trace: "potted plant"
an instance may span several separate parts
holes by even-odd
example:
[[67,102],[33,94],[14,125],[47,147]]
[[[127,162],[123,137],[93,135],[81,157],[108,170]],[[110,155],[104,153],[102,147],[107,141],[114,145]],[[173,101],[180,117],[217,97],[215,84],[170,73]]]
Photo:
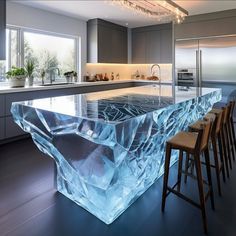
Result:
[[67,71],[69,72],[65,72],[64,75],[66,78],[66,82],[68,83],[72,82],[73,72],[74,71]]
[[65,72],[64,75],[66,78],[67,83],[73,82],[73,78],[75,83],[76,81],[77,83],[77,72],[73,71],[67,71],[69,72]]
[[28,59],[26,63],[25,69],[27,73],[28,78],[28,82],[29,86],[32,86],[33,84],[34,79],[33,75],[35,68],[35,63],[32,59]]
[[6,74],[8,79],[9,79],[9,83],[10,87],[24,87],[25,85],[25,80],[27,76],[27,73],[25,69],[23,68],[21,68],[13,66]]

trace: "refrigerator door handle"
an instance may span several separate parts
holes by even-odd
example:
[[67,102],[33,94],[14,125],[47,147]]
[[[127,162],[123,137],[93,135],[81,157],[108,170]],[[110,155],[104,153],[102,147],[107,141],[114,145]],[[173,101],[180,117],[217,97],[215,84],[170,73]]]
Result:
[[194,82],[194,86],[199,86],[199,52],[200,51],[196,50],[196,77]]
[[202,50],[200,50],[199,55],[200,53],[199,62],[199,87],[201,87],[202,83]]

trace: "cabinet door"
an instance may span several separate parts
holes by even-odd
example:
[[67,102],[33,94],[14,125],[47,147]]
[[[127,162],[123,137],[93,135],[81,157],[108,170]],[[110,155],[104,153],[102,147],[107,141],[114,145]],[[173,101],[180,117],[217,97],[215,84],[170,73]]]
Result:
[[0,118],[0,140],[4,139],[5,135],[5,118]]
[[159,30],[157,31],[151,31],[147,32],[146,51],[146,63],[160,63],[161,59],[161,31]]
[[98,32],[98,62],[103,63],[109,63],[111,59],[113,54],[112,50],[113,50],[112,46],[112,42],[111,31],[109,28],[102,25],[99,25]]
[[6,43],[6,0],[2,0],[1,2],[0,0],[0,60],[5,60],[6,58],[6,51],[5,47]]
[[5,125],[6,131],[5,129],[6,134],[5,138],[11,138],[26,134],[14,121],[12,116],[10,116],[5,118]]
[[172,52],[173,45],[172,40],[172,29],[161,30],[161,63],[172,63],[172,57],[173,59]]
[[146,32],[134,32],[132,35],[132,63],[146,63]]
[[6,116],[5,115],[5,96],[4,95],[0,95],[0,117]]
[[127,63],[127,32],[122,31],[113,29],[111,30],[112,48],[112,58],[110,58],[110,62],[117,63]]

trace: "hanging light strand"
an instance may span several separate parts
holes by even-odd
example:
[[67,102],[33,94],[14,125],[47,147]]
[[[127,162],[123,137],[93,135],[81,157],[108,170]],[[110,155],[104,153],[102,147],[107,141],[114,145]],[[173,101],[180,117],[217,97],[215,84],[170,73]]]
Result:
[[[133,11],[134,14],[141,14],[147,17],[153,18],[158,20],[159,21],[164,22],[168,22],[173,21],[176,23],[182,23],[184,19],[188,14],[188,12],[176,4],[169,0],[163,0],[159,1],[155,0],[150,1],[150,0],[139,1],[131,0],[109,0],[111,1],[106,1],[112,4],[119,5],[122,7],[126,8]],[[151,9],[150,11],[150,7],[145,7],[144,3],[156,6]]]

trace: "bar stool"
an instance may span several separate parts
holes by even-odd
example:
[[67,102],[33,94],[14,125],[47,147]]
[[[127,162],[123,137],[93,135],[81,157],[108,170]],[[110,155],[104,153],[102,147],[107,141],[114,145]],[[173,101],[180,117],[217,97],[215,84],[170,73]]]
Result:
[[[166,150],[166,154],[164,172],[164,178],[162,198],[162,210],[164,213],[166,198],[171,192],[195,206],[201,209],[204,232],[207,233],[207,223],[206,216],[205,203],[210,195],[212,209],[214,209],[214,199],[212,186],[211,173],[208,144],[212,121],[205,121],[201,126],[198,132],[181,132],[177,133],[174,137],[167,141]],[[181,186],[182,165],[183,157],[183,152],[193,155],[196,171],[200,203],[194,201],[186,196],[180,192]],[[169,168],[171,156],[172,149],[179,150],[179,157],[178,172],[177,183],[172,187],[168,187]],[[202,175],[200,156],[204,151],[208,182],[203,180]],[[203,184],[207,184],[209,188],[207,194],[204,194]],[[177,190],[175,189],[177,186]]]
[[[229,166],[231,170],[232,168],[232,159],[234,159],[234,155],[233,146],[231,142],[233,140],[229,137],[231,136],[230,133],[231,131],[230,126],[231,128],[230,121],[231,106],[230,102],[227,106],[227,104],[225,105],[221,104],[223,107],[220,109],[218,108],[213,108],[210,112],[214,113],[219,112],[219,110],[223,110],[223,115],[222,134],[222,142],[225,159],[225,164],[228,178],[229,176]],[[217,107],[217,105],[215,106]]]
[[235,135],[234,122],[233,117],[235,105],[236,102],[234,101],[229,102],[232,103],[230,118],[231,129],[233,134],[233,138],[235,149],[236,147],[236,140]]
[[[229,168],[228,161],[226,153],[226,148],[224,136],[223,127],[223,123],[225,115],[225,108],[222,109],[213,109],[208,113],[212,113],[216,115],[219,120],[219,116],[221,116],[221,121],[220,128],[219,126],[216,130],[216,133],[218,144],[220,155],[221,162],[223,160],[226,174],[229,179]],[[225,179],[223,179],[224,181],[225,183]]]
[[[209,120],[213,122],[212,127],[210,133],[210,139],[212,146],[213,149],[214,165],[211,164],[210,166],[215,169],[216,176],[217,180],[218,192],[221,197],[222,192],[221,191],[221,187],[220,174],[222,173],[224,183],[225,181],[225,173],[224,160],[222,150],[220,135],[220,131],[222,124],[222,116],[223,112],[220,110],[217,114],[212,113],[208,113],[204,118],[204,120]],[[188,170],[189,168],[189,161],[191,161],[191,174],[193,174],[193,168],[194,164],[193,160],[188,157],[190,156],[187,156],[185,166],[185,182],[186,184]],[[197,122],[189,126],[189,130],[193,132],[195,131],[195,132],[199,130],[202,124],[202,120]],[[219,161],[218,154],[217,141],[219,141],[218,146],[220,150],[220,159]],[[206,164],[207,163],[201,162],[202,164]]]
[[228,127],[230,139],[231,150],[232,152],[233,159],[235,162],[236,149],[236,145],[235,132],[234,127],[233,116],[235,105],[235,101],[230,101],[229,105],[230,107],[230,109],[228,119]]

